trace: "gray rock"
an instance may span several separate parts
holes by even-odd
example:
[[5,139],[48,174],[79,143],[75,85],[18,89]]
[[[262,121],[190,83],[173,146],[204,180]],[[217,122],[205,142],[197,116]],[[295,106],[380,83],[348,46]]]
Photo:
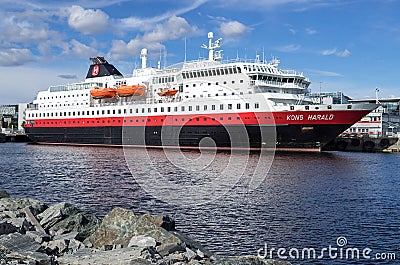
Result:
[[290,265],[290,263],[286,262],[270,260],[262,259],[256,256],[240,256],[238,257],[230,257],[218,259],[214,264],[217,265]]
[[83,243],[75,239],[71,239],[68,245],[68,253],[74,253],[80,249],[84,248],[85,247]]
[[132,211],[127,210],[120,208],[115,208],[103,218],[102,222],[99,227],[89,238],[94,247],[100,248],[106,245],[115,245],[120,244],[126,247],[129,243],[130,239],[135,235],[136,223],[136,218]]
[[140,235],[148,236],[154,238],[156,242],[163,243],[181,243],[180,239],[163,228],[155,224],[152,217],[148,215],[140,216],[138,217],[134,215],[132,211],[127,210],[120,208],[115,208],[105,216],[100,226],[89,238],[90,241],[95,247],[100,248],[105,245],[115,245],[120,244],[124,247],[127,247],[132,237]]
[[142,218],[146,218],[151,222],[158,226],[163,228],[168,231],[172,231],[175,230],[175,220],[174,220],[170,217],[168,215],[166,216],[154,216],[147,214],[146,214],[142,216],[144,217]]
[[29,206],[27,207],[26,207],[22,210],[24,213],[26,218],[35,228],[35,230],[43,234],[47,233],[45,231],[36,218],[32,212],[32,211],[36,211]]
[[1,212],[5,215],[5,218],[14,218],[21,217],[21,214],[17,211],[7,211],[9,210]]
[[9,219],[4,219],[0,221],[0,235],[3,235],[12,233],[17,232],[17,228],[9,222]]
[[53,240],[72,240],[77,238],[78,232],[72,232],[68,233],[59,235],[55,235],[53,238]]
[[1,198],[0,201],[0,207],[4,209],[5,210],[13,211],[20,210],[28,206],[29,206],[36,212],[33,214],[39,213],[45,210],[47,207],[45,204],[37,200],[28,198]]
[[54,225],[58,222],[67,217],[78,213],[82,211],[69,203],[63,202],[51,206],[48,208],[43,212],[37,216],[40,220],[40,224],[42,225],[44,229],[47,229]]
[[196,253],[198,257],[200,257],[202,260],[205,256],[204,253],[199,249],[197,249]]
[[49,242],[51,240],[51,236],[45,233],[43,233],[36,231],[26,231],[26,236],[27,236],[32,239],[36,241],[36,242],[40,244],[44,242]]
[[177,237],[171,232],[166,230],[160,226],[160,223],[156,222],[155,224],[154,220],[155,220],[153,216],[147,215],[143,215],[138,217],[137,216],[136,223],[135,235],[144,235],[149,236],[155,239],[157,243],[181,243],[181,240]]
[[29,228],[29,224],[25,218],[8,218],[0,221],[0,234],[7,234],[17,232],[21,233],[25,233]]
[[108,251],[96,250],[95,251],[90,249],[85,248],[79,250],[72,254],[67,254],[57,259],[59,265],[82,265],[105,264],[117,264],[121,265],[142,264],[152,264],[152,262],[141,257],[143,249],[141,248],[127,248],[111,250]]
[[50,265],[50,257],[42,253],[37,252],[41,249],[41,245],[36,242],[32,239],[25,235],[17,233],[14,233],[6,235],[0,235],[0,247],[4,252],[8,253],[6,257],[10,260],[17,260],[20,262],[35,262],[34,264],[39,264]]
[[147,236],[140,235],[138,236],[133,236],[130,241],[128,245],[128,247],[136,246],[137,247],[154,247],[156,246],[156,242],[154,238]]
[[179,231],[173,231],[169,232],[171,233],[177,237],[183,242],[184,242],[187,247],[193,250],[200,250],[205,256],[210,257],[213,255],[211,252],[206,249],[198,242],[191,238],[190,238],[181,232]]
[[0,190],[0,198],[8,198],[11,196],[4,190]]
[[69,216],[50,227],[49,230],[50,233],[56,235],[72,232],[78,232],[76,239],[83,241],[96,231],[96,230],[100,225],[101,221],[93,214],[88,213],[84,212],[79,212],[79,213]]
[[189,248],[186,247],[186,251],[185,256],[188,261],[189,261],[194,258],[195,258],[197,254],[195,253],[197,252],[195,252]]
[[42,245],[45,249],[46,253],[47,253],[50,255],[56,255],[58,256],[68,251],[68,247],[69,241],[62,239],[58,239],[60,240],[54,240],[47,242],[43,243]]
[[164,257],[175,252],[185,252],[186,250],[186,248],[176,243],[164,243],[166,244],[162,244],[156,248],[157,252],[163,257]]
[[9,263],[5,263],[8,264],[18,264],[39,265],[53,265],[52,261],[52,257],[50,257],[43,253],[37,252],[28,252],[24,253],[18,252],[12,252],[7,255],[7,259]]

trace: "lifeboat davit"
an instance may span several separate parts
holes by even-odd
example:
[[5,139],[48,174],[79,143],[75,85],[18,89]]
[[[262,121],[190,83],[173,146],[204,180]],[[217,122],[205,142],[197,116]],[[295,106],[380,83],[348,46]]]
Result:
[[95,99],[110,98],[114,98],[116,94],[117,90],[114,88],[95,88],[90,91],[91,96]]
[[146,89],[146,87],[141,85],[130,85],[132,86],[121,85],[121,86],[117,88],[116,92],[120,97],[137,96],[143,96]]
[[174,89],[163,89],[163,90],[157,93],[160,96],[173,96],[177,94],[178,90]]

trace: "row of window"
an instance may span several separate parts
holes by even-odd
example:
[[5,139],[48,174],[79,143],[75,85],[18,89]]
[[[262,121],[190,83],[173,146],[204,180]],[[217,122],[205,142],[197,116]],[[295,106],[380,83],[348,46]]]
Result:
[[[116,119],[104,121],[106,120],[96,120],[86,121],[86,124],[93,124],[97,123],[98,124],[103,123],[101,124],[109,123],[107,124],[116,123],[127,123],[154,122],[158,122],[158,120],[156,119],[152,119],[148,118],[146,119],[134,119],[126,120],[128,119],[121,120],[123,119],[114,120]],[[182,122],[189,121],[207,121],[211,120],[214,121],[218,120],[223,121],[225,117],[213,118],[206,117],[200,118],[201,117],[197,117],[195,118],[179,118],[181,119],[175,118],[174,120],[175,122],[182,121]],[[85,121],[65,121],[55,122],[49,121],[45,122],[39,121],[35,121],[35,124],[39,125],[52,124],[52,125],[59,124],[85,124]],[[239,121],[242,120],[247,120],[254,119],[258,120],[262,118],[257,116],[253,117],[244,117],[244,119],[238,116],[234,117],[228,116],[230,117],[226,117],[226,120],[230,121],[235,120],[235,119]],[[266,115],[265,119],[271,119],[271,117]],[[164,122],[164,119],[160,119],[159,122]],[[275,118],[278,119],[278,117]]]
[[272,68],[262,65],[244,65],[244,69],[247,71],[252,72],[261,72],[273,74],[277,74],[278,72],[276,68]]
[[[180,108],[177,106],[173,107],[165,107],[143,108],[129,109],[129,114],[138,113],[157,113],[158,111],[162,113],[167,112],[178,112],[178,110],[183,112],[188,111],[196,111],[205,110],[203,111],[212,110],[225,110],[223,109],[232,110],[234,109],[239,110],[243,107],[241,103],[235,104],[222,104],[216,105],[214,104],[210,105],[180,106]],[[71,111],[44,113],[27,114],[29,118],[38,117],[56,117],[77,116],[104,115],[128,114],[128,109],[112,109],[114,110],[107,109],[109,110],[75,111]],[[250,109],[250,103],[244,103],[244,109]],[[260,106],[258,102],[254,104],[254,109],[259,109]]]
[[367,128],[351,128],[350,127],[349,132],[352,132],[357,133],[355,132],[364,133],[368,133],[369,131],[369,129]]
[[57,96],[53,96],[43,97],[44,98],[40,97],[39,100],[51,99],[64,98],[76,97],[74,96],[78,97],[82,97],[84,96],[88,97],[90,95],[86,93],[87,94],[80,94],[80,95],[78,94],[74,95],[76,94],[59,96],[55,95]]
[[195,78],[204,77],[214,76],[225,75],[241,73],[241,68],[239,67],[226,67],[222,68],[204,69],[202,69],[193,71],[183,72],[182,71],[182,75],[183,79]]
[[[75,103],[69,104],[71,103],[65,104],[61,104],[47,105],[48,109],[50,107],[60,107],[64,106],[65,107],[70,106],[89,105],[89,103],[87,102],[83,102],[79,103]],[[41,108],[45,108],[47,106],[43,104],[44,105],[40,105]]]
[[175,82],[175,76],[166,76],[162,77],[155,77],[153,78],[153,82],[154,84],[169,83]]
[[[194,87],[196,87],[197,84],[195,83],[191,85]],[[234,84],[235,84],[235,80],[232,80],[231,83]],[[239,81],[241,84],[245,82],[242,80]],[[224,81],[223,84],[226,85],[227,83],[227,81]],[[189,86],[189,84],[186,84],[186,88],[190,87]],[[208,85],[209,86],[210,86],[213,84],[209,82]],[[219,82],[216,82],[215,85],[219,85]],[[201,86],[204,84],[202,83],[198,84]]]

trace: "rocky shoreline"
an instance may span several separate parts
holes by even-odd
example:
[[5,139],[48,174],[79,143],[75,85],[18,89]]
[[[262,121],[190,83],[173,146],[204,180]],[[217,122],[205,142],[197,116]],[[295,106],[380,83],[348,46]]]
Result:
[[226,265],[230,264],[257,265],[261,264],[278,265],[285,265],[290,263],[260,259],[254,256],[230,257],[217,258],[197,242],[175,229],[175,221],[167,216],[154,216],[147,214],[137,216],[131,211],[121,208],[115,208],[101,220],[93,214],[82,210],[68,203],[64,202],[49,206],[37,200],[28,198],[10,198],[6,191],[0,191],[0,264],[58,265],[75,264],[83,265],[96,264],[155,264],[162,265],[205,264]]

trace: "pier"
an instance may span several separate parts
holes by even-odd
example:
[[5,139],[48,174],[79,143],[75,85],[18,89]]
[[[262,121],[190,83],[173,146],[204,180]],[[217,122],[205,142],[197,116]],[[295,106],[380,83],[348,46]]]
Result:
[[30,142],[30,140],[28,136],[24,133],[0,133],[0,143],[9,142]]

